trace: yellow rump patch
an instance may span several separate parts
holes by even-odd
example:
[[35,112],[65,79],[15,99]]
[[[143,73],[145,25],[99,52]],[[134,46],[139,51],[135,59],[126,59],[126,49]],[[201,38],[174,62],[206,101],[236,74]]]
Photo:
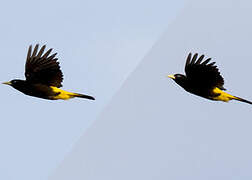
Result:
[[213,93],[218,94],[220,95],[212,98],[215,99],[213,100],[228,102],[230,100],[235,99],[239,100],[237,99],[240,99],[227,93],[216,87],[216,88],[213,89]]
[[52,98],[56,100],[59,99],[67,100],[76,96],[78,94],[74,93],[73,93],[66,91],[63,90],[53,86],[50,86],[50,88],[51,88],[53,92],[58,93],[60,93]]

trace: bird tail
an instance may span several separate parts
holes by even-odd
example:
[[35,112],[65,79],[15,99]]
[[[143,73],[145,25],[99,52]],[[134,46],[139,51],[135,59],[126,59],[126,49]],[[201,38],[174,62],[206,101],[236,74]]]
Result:
[[71,96],[76,97],[83,98],[87,99],[94,100],[96,99],[94,97],[82,94],[75,93]]
[[214,88],[216,89],[213,89],[213,92],[219,95],[215,97],[214,96],[214,100],[218,100],[226,102],[228,102],[228,101],[233,99],[236,100],[250,104],[252,104],[252,102],[236,96],[231,95],[223,91],[218,88]]
[[252,102],[239,97],[235,96],[234,95],[235,98],[233,99],[243,102],[250,104],[252,104]]

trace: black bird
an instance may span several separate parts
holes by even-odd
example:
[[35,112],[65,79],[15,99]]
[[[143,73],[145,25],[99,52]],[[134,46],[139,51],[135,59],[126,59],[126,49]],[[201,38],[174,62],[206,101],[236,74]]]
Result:
[[76,97],[84,98],[92,100],[95,100],[95,98],[87,95],[69,92],[60,89],[58,88],[62,87],[63,75],[62,71],[60,69],[59,62],[57,62],[58,58],[55,57],[57,53],[50,55],[52,49],[50,49],[44,53],[46,45],[42,46],[38,52],[39,45],[37,43],[32,53],[32,46],[30,45],[28,50],[26,62],[25,67],[25,74],[26,80],[15,79],[8,82],[4,82],[3,84],[9,85],[27,95],[41,98],[51,100],[56,100],[61,99],[65,100]]
[[193,94],[212,100],[228,102],[230,100],[236,100],[251,104],[252,104],[252,102],[249,101],[236,96],[231,95],[223,91],[226,90],[223,86],[224,84],[224,80],[214,62],[209,63],[211,59],[212,58],[209,58],[204,61],[203,62],[204,56],[205,55],[201,55],[198,59],[198,55],[197,53],[193,55],[193,58],[191,53],[189,53],[189,54],[186,61],[185,67],[185,71],[186,75],[179,74],[171,75],[167,76],[172,79],[179,85],[187,91]]

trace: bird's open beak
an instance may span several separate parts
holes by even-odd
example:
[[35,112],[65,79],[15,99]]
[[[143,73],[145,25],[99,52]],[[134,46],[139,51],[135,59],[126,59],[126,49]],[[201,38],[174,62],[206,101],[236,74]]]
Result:
[[175,76],[173,75],[168,75],[169,78],[174,79],[175,79]]
[[12,85],[12,83],[10,82],[4,82],[1,84]]

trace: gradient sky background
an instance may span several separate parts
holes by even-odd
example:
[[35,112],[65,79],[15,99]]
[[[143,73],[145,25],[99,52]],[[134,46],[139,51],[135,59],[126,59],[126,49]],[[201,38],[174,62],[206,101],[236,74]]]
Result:
[[95,180],[105,179],[114,180],[157,180],[165,180],[169,179],[176,180],[221,180],[225,179],[232,180],[240,179],[251,180],[252,176],[252,157],[251,132],[252,120],[251,115],[252,109],[251,105],[234,101],[227,103],[210,101],[187,93],[170,79],[165,76],[171,73],[183,73],[186,55],[191,51],[205,54],[216,62],[225,80],[225,86],[230,93],[252,100],[251,69],[252,65],[251,42],[252,23],[251,18],[252,14],[252,2],[247,0],[204,0],[190,0],[178,17],[168,26],[167,31],[147,54],[135,70],[124,83],[109,105],[105,108],[96,121],[87,130],[61,164],[49,179],[54,180],[82,179]]
[[47,0],[41,1],[24,0],[20,1],[11,0],[2,2],[0,7],[1,37],[0,47],[2,52],[0,58],[2,63],[0,73],[1,81],[7,81],[16,78],[24,79],[24,66],[28,45],[37,43],[46,44],[48,48],[53,48],[57,53],[64,76],[63,89],[71,91],[89,94],[95,96],[97,100],[93,102],[80,99],[74,99],[70,101],[48,101],[31,97],[25,96],[11,88],[3,85],[1,87],[1,105],[2,113],[0,131],[1,144],[0,155],[0,179],[10,180],[15,179],[38,180],[47,178],[61,162],[80,137],[99,115],[105,106],[110,102],[112,97],[128,76],[169,26],[182,11],[185,5],[185,0],[173,1],[158,0],[152,1],[134,0],[122,1],[111,0],[105,1],[92,0],[52,1]]

